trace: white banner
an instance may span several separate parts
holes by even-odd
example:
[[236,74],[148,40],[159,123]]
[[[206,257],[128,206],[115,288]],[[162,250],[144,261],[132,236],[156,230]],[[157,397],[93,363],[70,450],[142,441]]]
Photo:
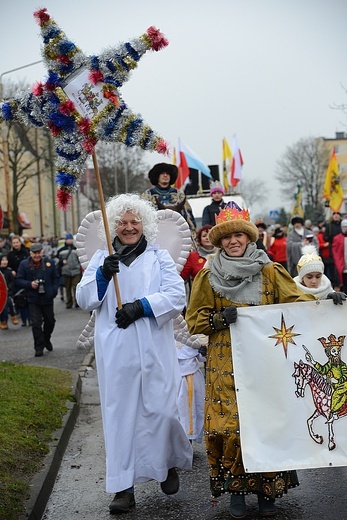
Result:
[[[230,326],[236,391],[239,411],[242,452],[245,472],[270,472],[284,470],[337,466],[347,466],[347,377],[345,337],[347,333],[347,304],[335,306],[331,300],[239,308],[237,322]],[[337,412],[329,423],[331,407]],[[340,355],[340,364],[330,357]]]

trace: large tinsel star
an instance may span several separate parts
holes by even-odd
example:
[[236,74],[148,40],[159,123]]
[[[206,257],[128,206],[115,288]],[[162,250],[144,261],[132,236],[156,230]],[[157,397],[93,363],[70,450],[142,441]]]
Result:
[[302,334],[294,333],[292,332],[294,325],[288,328],[286,326],[283,314],[282,313],[281,322],[281,328],[279,329],[275,327],[272,328],[276,331],[276,334],[269,336],[269,338],[277,339],[275,346],[279,345],[277,344],[282,344],[285,356],[287,359],[288,343],[291,343],[295,345],[295,342],[293,341],[293,337],[297,336]]
[[[72,193],[76,191],[79,185],[80,178],[84,171],[87,157],[94,152],[94,147],[99,140],[121,142],[130,147],[138,145],[143,149],[165,153],[169,152],[165,141],[128,108],[122,99],[118,90],[129,77],[131,71],[136,68],[139,60],[150,49],[157,51],[169,44],[166,38],[155,27],[150,27],[145,34],[136,39],[106,50],[98,56],[86,56],[65,34],[47,12],[46,8],[33,13],[40,27],[44,44],[42,54],[48,70],[48,76],[45,83],[37,83],[30,92],[21,97],[8,100],[0,104],[0,123],[4,121],[17,121],[38,127],[47,126],[51,131],[55,139],[57,158],[56,162],[57,172],[55,181],[59,186],[57,193],[57,206],[65,210],[70,201]],[[71,86],[76,78],[81,78],[77,96],[84,109],[77,103],[72,101]]]

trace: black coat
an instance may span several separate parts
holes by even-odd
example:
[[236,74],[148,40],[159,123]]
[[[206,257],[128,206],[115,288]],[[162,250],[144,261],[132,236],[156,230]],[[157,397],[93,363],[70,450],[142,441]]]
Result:
[[[31,258],[29,258],[24,260],[20,263],[17,275],[16,282],[17,287],[25,289],[27,294],[28,303],[34,303],[38,305],[47,305],[52,304],[54,299],[57,294],[59,286],[59,274],[55,263],[47,257],[43,257],[37,268]],[[45,294],[40,294],[37,289],[33,289],[31,286],[31,282],[40,279],[44,280]]]
[[204,208],[202,218],[202,226],[207,225],[209,225],[214,226],[216,223],[215,219],[215,215],[218,215],[220,211],[226,207],[226,203],[222,199],[220,202],[212,201],[212,203]]

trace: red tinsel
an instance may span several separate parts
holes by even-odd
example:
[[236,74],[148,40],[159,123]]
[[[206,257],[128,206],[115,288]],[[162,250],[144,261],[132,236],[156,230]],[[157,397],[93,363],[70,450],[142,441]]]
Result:
[[152,42],[152,49],[156,51],[157,51],[167,46],[169,42],[168,41],[164,35],[157,29],[153,26],[152,26],[148,28],[147,33]]
[[92,154],[94,152],[94,148],[97,143],[97,139],[95,138],[87,138],[86,140],[82,142],[82,147],[88,154]]
[[66,115],[70,115],[75,109],[74,103],[70,100],[67,100],[59,106],[59,110],[62,114]]
[[69,64],[71,60],[70,59],[67,55],[61,55],[57,57],[57,61],[59,61],[61,63],[65,64]]
[[89,119],[83,119],[78,125],[80,132],[84,134],[85,135],[89,133],[91,125],[91,123]]
[[49,123],[48,126],[51,132],[53,137],[56,137],[61,131],[61,129],[52,123]]
[[96,84],[99,82],[103,82],[104,81],[104,77],[100,70],[92,70],[89,75],[88,77],[91,83],[95,85]]
[[66,210],[66,209],[70,202],[72,197],[71,194],[65,191],[61,190],[57,190],[56,200],[56,204],[58,208],[59,209]]
[[47,13],[47,9],[45,8],[44,8],[34,12],[34,16],[36,19],[38,24],[41,26],[50,19],[50,15]]
[[43,83],[39,82],[38,82],[32,87],[32,91],[33,95],[37,96],[41,96],[42,95],[44,91],[44,87]]
[[161,154],[168,155],[169,153],[169,148],[167,143],[162,139],[160,139],[156,147],[156,151]]

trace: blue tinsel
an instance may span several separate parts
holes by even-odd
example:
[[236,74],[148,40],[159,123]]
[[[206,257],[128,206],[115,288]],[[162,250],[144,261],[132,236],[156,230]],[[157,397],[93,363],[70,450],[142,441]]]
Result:
[[55,179],[55,183],[60,185],[63,186],[71,186],[75,183],[76,179],[74,176],[61,170],[59,170],[56,175]]
[[115,85],[117,88],[122,86],[122,83],[109,76],[108,76],[104,78],[105,85],[107,83],[109,83]]
[[105,137],[110,136],[113,132],[118,123],[119,120],[123,112],[127,107],[124,103],[118,108],[114,118],[110,119],[107,125],[105,125],[103,134]]
[[94,70],[99,70],[100,66],[99,61],[99,57],[95,55],[92,55],[90,58],[91,68]]
[[73,72],[74,66],[73,62],[71,61],[68,63],[61,63],[60,68],[61,75],[62,74],[66,76],[72,72]]
[[68,116],[58,111],[52,111],[49,115],[49,121],[59,128],[66,131],[66,132],[70,132],[74,130],[75,126],[75,121],[73,117],[72,116]]
[[12,109],[10,103],[6,102],[4,102],[1,109],[2,111],[2,115],[4,119],[4,120],[8,121],[13,119],[14,115],[13,117]]
[[146,133],[146,137],[143,139],[142,144],[143,149],[147,149],[145,148],[149,145],[151,137],[153,136],[153,130],[149,129],[148,129]]
[[125,43],[125,45],[128,52],[135,61],[139,61],[140,57],[140,56],[134,48],[133,48],[129,42]]
[[59,53],[63,55],[67,55],[70,52],[75,50],[76,48],[75,44],[73,42],[69,41],[64,41],[58,45]]
[[43,36],[43,40],[44,44],[48,44],[50,39],[52,39],[56,37],[60,32],[60,29],[54,28],[53,28],[47,32],[45,36]]
[[48,83],[54,85],[54,87],[56,87],[60,86],[60,78],[58,74],[52,71],[49,71],[49,72],[46,83]]
[[107,60],[106,63],[106,65],[108,68],[113,74],[117,72],[118,69],[116,67],[111,60]]
[[134,142],[133,134],[142,123],[143,122],[142,119],[138,118],[130,122],[127,131],[127,133],[125,141],[126,146],[134,146],[135,143]]
[[128,72],[129,72],[130,69],[121,56],[117,55],[115,55],[115,59],[119,65]]
[[57,154],[62,157],[70,161],[72,161],[76,160],[80,157],[81,153],[82,152],[78,152],[72,153],[70,154],[65,152],[57,147],[56,150]]

